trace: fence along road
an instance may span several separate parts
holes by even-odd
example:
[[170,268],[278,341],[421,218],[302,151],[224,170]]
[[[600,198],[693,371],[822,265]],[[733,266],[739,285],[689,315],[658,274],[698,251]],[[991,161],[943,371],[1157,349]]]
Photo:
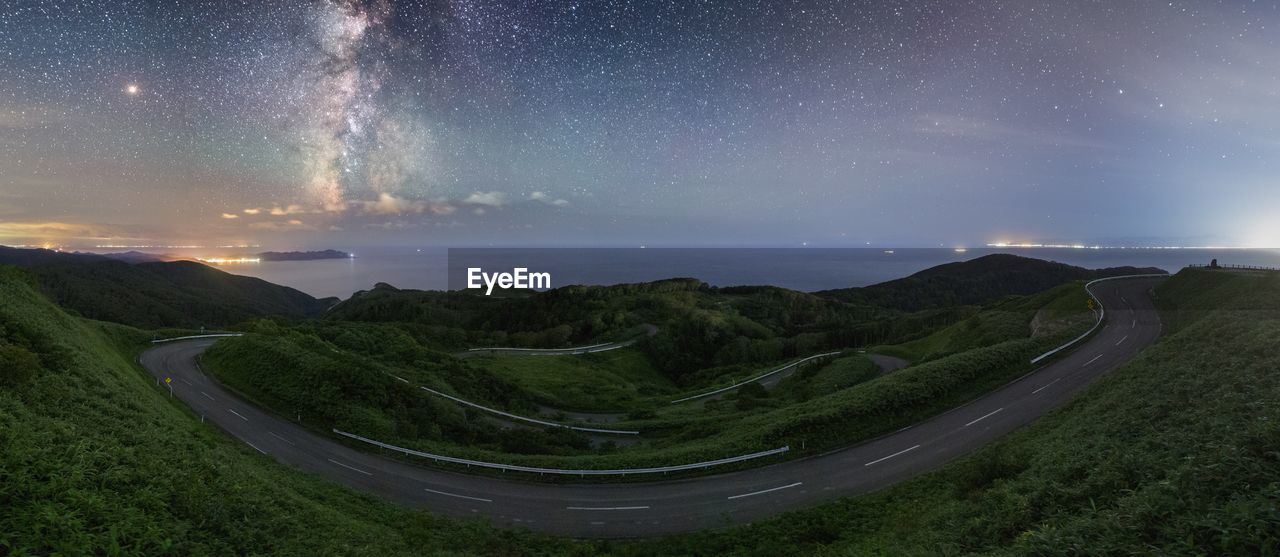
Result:
[[217,339],[198,339],[159,344],[140,357],[145,367],[158,377],[174,376],[173,393],[208,421],[244,442],[248,451],[400,503],[459,517],[485,517],[494,523],[580,537],[631,537],[677,533],[760,520],[777,514],[879,489],[944,465],[1024,425],[1065,402],[1103,374],[1119,367],[1158,338],[1162,328],[1148,291],[1162,279],[1153,277],[1099,282],[1091,289],[1106,311],[1105,321],[1095,334],[1033,372],[967,404],[887,436],[822,455],[723,474],[676,480],[603,484],[551,484],[489,476],[478,476],[421,467],[351,447],[265,412],[227,393],[196,370],[194,358]]

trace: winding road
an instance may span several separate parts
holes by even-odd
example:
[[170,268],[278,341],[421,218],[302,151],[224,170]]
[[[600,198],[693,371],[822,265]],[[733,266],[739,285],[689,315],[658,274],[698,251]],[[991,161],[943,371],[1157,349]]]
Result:
[[268,458],[397,502],[459,517],[485,517],[493,523],[579,537],[634,537],[677,533],[755,521],[786,511],[810,507],[839,497],[857,495],[885,487],[939,467],[1025,425],[1066,402],[1100,376],[1122,365],[1158,338],[1162,327],[1149,294],[1160,278],[1135,278],[1095,283],[1093,291],[1106,309],[1106,320],[1098,332],[1048,364],[972,402],[905,429],[862,444],[821,455],[732,473],[677,480],[609,485],[556,485],[469,475],[418,467],[346,446],[263,411],[230,394],[200,372],[194,358],[217,339],[186,340],[159,345],[143,354],[140,362],[157,378],[172,377],[173,393],[202,417]]

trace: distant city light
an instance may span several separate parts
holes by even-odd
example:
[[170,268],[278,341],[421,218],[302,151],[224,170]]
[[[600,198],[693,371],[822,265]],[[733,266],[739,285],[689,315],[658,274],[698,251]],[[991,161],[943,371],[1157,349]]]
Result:
[[1013,248],[1017,249],[1024,248],[1082,249],[1095,250],[1238,250],[1261,249],[1274,249],[1244,246],[1114,246],[1071,244],[1010,243],[1000,242],[987,244],[987,248]]
[[217,265],[240,264],[253,264],[260,263],[260,258],[242,257],[237,258],[202,258],[197,260],[202,262]]

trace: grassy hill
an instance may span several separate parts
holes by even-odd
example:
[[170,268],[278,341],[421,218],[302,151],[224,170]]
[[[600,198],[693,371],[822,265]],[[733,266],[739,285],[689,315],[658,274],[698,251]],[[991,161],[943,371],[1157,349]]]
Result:
[[1280,549],[1280,397],[1280,307],[1280,273],[1249,274],[1224,271],[1184,270],[1157,290],[1167,333],[1158,343],[1057,412],[945,469],[873,494],[786,515],[756,525],[617,547],[617,554],[745,555],[976,554],[1013,555],[1097,554],[1102,555],[1275,555]]
[[1114,554],[1263,555],[1280,553],[1280,374],[1280,274],[1185,270],[1157,290],[1167,329],[1161,341],[1059,411],[947,468],[867,496],[843,500],[746,526],[656,540],[579,542],[493,529],[478,522],[459,522],[385,503],[281,466],[198,422],[181,404],[166,397],[131,361],[143,333],[131,328],[71,318],[41,296],[31,275],[0,265],[0,553],[4,554],[289,555],[587,555]]
[[388,504],[281,466],[196,420],[185,406],[163,394],[132,361],[132,353],[146,335],[133,328],[72,318],[38,294],[31,276],[9,266],[0,268],[0,554],[255,555],[413,555],[453,552],[493,555],[570,552],[575,544],[532,535],[498,532],[477,522],[460,522]]
[[61,306],[86,317],[149,328],[172,327],[194,328],[227,326],[256,317],[277,316],[300,318],[320,316],[336,299],[319,300],[294,289],[273,284],[257,278],[234,275],[191,261],[129,263],[89,254],[68,254],[44,250],[18,249],[0,246],[0,263],[26,267],[38,282],[42,291]]
[[1165,272],[1159,269],[1126,267],[1092,270],[1055,262],[1006,254],[992,254],[967,261],[940,265],[903,278],[866,287],[821,291],[817,295],[852,303],[893,308],[905,311],[915,311],[948,306],[985,304],[1010,295],[1024,295],[1039,292],[1066,282],[1132,274]]

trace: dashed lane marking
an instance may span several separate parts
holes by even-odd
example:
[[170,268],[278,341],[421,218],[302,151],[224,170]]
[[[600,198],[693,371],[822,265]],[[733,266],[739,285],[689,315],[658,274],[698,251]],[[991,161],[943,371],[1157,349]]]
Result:
[[998,409],[976,419],[964,425],[965,428],[979,422],[986,418],[998,413],[1004,409],[1003,407]]
[[368,476],[372,476],[373,474],[369,472],[353,467],[331,459],[326,459],[330,462],[337,465],[362,474]]
[[887,456],[868,463],[863,466],[870,466],[886,460],[890,459],[908,452],[920,447],[920,445],[916,445],[909,448]]
[[747,497],[768,493],[802,485],[803,482],[796,482],[791,484],[749,493],[726,497],[730,500]]
[[492,502],[492,500],[483,498],[467,496],[463,495],[434,490],[428,488],[424,488],[425,491],[436,494],[452,497],[483,502]]
[[1055,379],[1049,383],[1042,386],[1034,390],[1031,394],[1036,394],[1039,392],[1060,381],[1062,377],[1058,377],[1060,378]]

